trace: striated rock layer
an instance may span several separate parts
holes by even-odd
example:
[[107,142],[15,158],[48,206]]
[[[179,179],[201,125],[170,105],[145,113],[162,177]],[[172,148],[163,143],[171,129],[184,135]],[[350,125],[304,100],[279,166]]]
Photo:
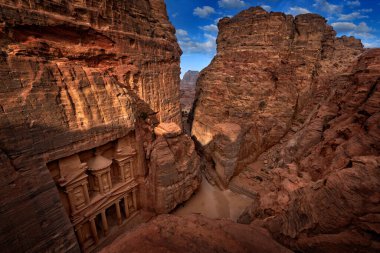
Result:
[[184,75],[181,81],[180,86],[181,95],[180,100],[182,111],[182,121],[183,127],[185,132],[190,135],[191,133],[191,123],[189,118],[189,114],[193,105],[195,98],[196,82],[198,78],[199,74],[199,72],[198,71],[194,71],[188,70]]
[[[210,164],[215,164],[216,172],[223,185],[227,185],[230,179],[249,164],[257,159],[260,154],[278,142],[292,129],[297,129],[306,119],[317,103],[327,96],[332,87],[329,81],[332,75],[343,72],[363,50],[361,42],[353,38],[336,38],[335,33],[323,17],[311,13],[294,17],[280,13],[268,13],[259,6],[242,12],[232,18],[223,18],[219,23],[218,47],[217,54],[210,65],[202,71],[197,83],[198,94],[193,115],[192,134],[201,145]],[[230,124],[235,124],[233,132],[236,138],[231,138],[228,128]]]
[[[45,251],[64,252],[75,252],[79,250],[73,228],[60,200],[56,185],[65,185],[63,175],[56,174],[60,159],[73,155],[68,161],[78,161],[78,168],[85,168],[85,162],[94,154],[105,156],[108,162],[115,158],[113,152],[126,157],[137,155],[137,162],[131,164],[139,189],[138,201],[134,200],[133,205],[147,208],[162,202],[166,206],[159,212],[167,212],[179,202],[185,200],[197,184],[184,182],[191,176],[197,178],[197,157],[187,137],[180,135],[181,123],[179,96],[179,59],[181,51],[176,41],[173,26],[168,22],[164,0],[114,1],[30,1],[0,0],[0,201],[0,252],[41,252]],[[177,126],[176,137],[168,140],[168,147],[154,147],[152,157],[160,151],[174,146],[176,154],[186,153],[181,162],[185,167],[178,167],[181,177],[166,170],[152,171],[162,165],[159,160],[149,171],[146,160],[148,149],[154,140],[153,128],[160,122],[174,122]],[[160,190],[163,185],[184,193],[176,198],[169,198],[158,194],[156,199],[148,198],[148,189],[154,189],[157,182]],[[160,177],[168,177],[161,185]],[[82,195],[77,195],[75,200],[79,201]],[[151,172],[155,180],[149,180]],[[124,139],[129,143],[123,145]]]
[[189,113],[193,104],[195,97],[195,89],[197,80],[199,75],[199,71],[192,71],[190,70],[186,72],[181,80],[180,86],[181,96],[180,100],[182,109],[185,113]]
[[[233,180],[234,185],[247,189],[251,192],[257,192],[260,200],[252,212],[253,219],[258,218],[255,222],[265,225],[282,243],[303,252],[335,252],[339,251],[354,252],[378,252],[380,248],[379,238],[380,234],[379,224],[380,188],[380,81],[380,49],[374,49],[363,54],[359,59],[351,74],[338,76],[334,83],[336,88],[328,99],[322,103],[303,128],[283,143],[268,151],[266,155],[278,158],[279,163],[270,164],[277,169],[269,170],[261,182],[253,182],[247,185],[247,176],[252,179],[263,173],[257,169],[250,170]],[[290,163],[283,166],[281,160]],[[276,185],[274,189],[270,181],[274,181]],[[285,175],[286,171],[292,176]]]
[[198,155],[195,150],[194,143],[189,136],[181,134],[181,130],[175,123],[162,123],[155,130],[156,138],[152,145],[152,150],[150,154],[149,175],[150,185],[152,188],[149,192],[152,199],[148,203],[154,203],[154,208],[157,213],[167,213],[174,209],[178,204],[189,199],[194,192],[200,185],[202,179],[200,172],[200,160]]
[[[335,38],[335,34],[322,17],[312,14],[300,15],[294,18],[280,13],[268,13],[260,8],[251,8],[230,19],[224,19],[219,23],[218,54],[208,68],[201,73],[198,84],[199,93],[195,111],[192,133],[197,138],[206,158],[211,161],[209,167],[210,174],[215,173],[221,184],[227,184],[232,189],[256,199],[255,203],[241,215],[239,222],[265,226],[279,242],[298,252],[379,252],[380,156],[380,49],[363,50],[360,42],[352,38]],[[242,53],[248,56],[234,57]],[[242,168],[241,173],[230,180]]]
[[220,252],[241,253],[243,252],[278,253],[292,252],[274,241],[270,236],[265,229],[255,226],[251,226],[239,224],[226,220],[212,220],[203,216],[199,215],[176,216],[172,215],[160,215],[148,223],[141,226],[135,230],[120,236],[111,244],[106,246],[101,252],[150,252],[174,252],[202,252],[206,253],[211,252]]

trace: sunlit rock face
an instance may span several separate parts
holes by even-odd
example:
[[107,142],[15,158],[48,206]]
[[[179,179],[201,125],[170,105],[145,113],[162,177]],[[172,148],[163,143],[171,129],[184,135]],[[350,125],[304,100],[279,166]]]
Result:
[[334,89],[330,81],[333,76],[346,70],[363,50],[361,42],[353,38],[344,37],[340,38],[335,37],[336,33],[323,17],[313,14],[300,15],[296,17],[275,12],[269,13],[259,7],[246,10],[231,18],[223,18],[218,25],[219,29],[217,54],[210,65],[201,72],[197,84],[197,91],[192,128],[192,134],[202,147],[211,164],[217,162],[212,157],[224,152],[219,149],[220,144],[216,136],[220,136],[217,124],[236,124],[240,126],[240,135],[238,143],[234,143],[234,152],[236,163],[231,174],[229,165],[225,167],[226,173],[217,172],[222,184],[227,185],[232,175],[244,169],[247,164],[256,160],[261,153],[277,143],[292,129],[297,129],[309,116],[315,106],[328,95],[330,90]]
[[[195,111],[192,133],[198,140],[208,161],[218,178],[232,189],[255,198],[255,203],[239,218],[241,222],[264,226],[282,244],[297,252],[378,252],[380,188],[379,160],[380,156],[380,129],[379,125],[380,101],[379,85],[380,71],[380,49],[363,50],[360,42],[353,38],[335,38],[335,33],[320,16],[309,14],[293,17],[278,13],[267,13],[258,7],[243,12],[230,19],[224,19],[219,22],[218,53],[211,65],[201,73],[198,83],[199,96]],[[226,130],[221,132],[219,127],[223,120],[229,124],[238,124],[241,129],[229,127],[241,141],[236,148],[239,152],[235,173],[243,166],[242,172],[231,179],[227,173],[222,174],[217,166],[221,152],[226,157],[231,154],[232,144],[221,146],[220,135],[224,136],[223,140],[232,139]],[[225,164],[224,171],[229,173],[231,164]]]
[[[147,208],[156,203],[147,202],[145,179],[153,172],[148,170],[146,159],[147,148],[154,140],[153,129],[159,122],[174,122],[181,128],[181,120],[179,98],[179,59],[181,51],[176,41],[173,27],[168,20],[164,0],[104,1],[24,1],[0,0],[0,147],[1,151],[0,188],[1,209],[0,214],[0,229],[2,233],[0,239],[0,252],[41,252],[45,251],[74,252],[79,251],[78,240],[84,244],[97,237],[89,224],[79,224],[76,215],[81,215],[83,203],[99,208],[92,191],[102,190],[99,194],[121,194],[132,186],[128,182],[130,176],[134,178],[137,200],[126,195],[125,202],[120,201],[114,210],[130,205],[134,208]],[[61,160],[74,155],[76,167],[69,170],[82,175],[84,191],[75,190],[75,199],[70,192],[70,184],[78,182],[69,175],[62,174]],[[87,165],[95,155],[102,155],[109,165],[93,169]],[[193,147],[182,137],[175,146],[190,154]],[[187,198],[191,189],[180,180],[175,180],[177,191],[184,185]],[[69,196],[71,202],[62,205],[60,196]],[[117,191],[114,187],[125,183],[127,188]],[[165,200],[168,207],[176,206],[167,202],[172,200]],[[176,203],[185,200],[178,196]],[[120,144],[126,137],[127,144]],[[180,143],[184,139],[186,148]],[[155,185],[149,185],[149,189],[154,189]],[[161,209],[167,211],[171,208]]]
[[154,210],[159,213],[167,213],[174,209],[176,205],[190,198],[194,192],[199,186],[201,182],[200,165],[200,158],[195,150],[194,143],[189,136],[182,134],[179,126],[174,123],[161,123],[155,130],[156,138],[152,145],[152,149],[149,160],[149,185],[153,187],[149,191],[149,195],[151,199],[148,203],[154,203]]

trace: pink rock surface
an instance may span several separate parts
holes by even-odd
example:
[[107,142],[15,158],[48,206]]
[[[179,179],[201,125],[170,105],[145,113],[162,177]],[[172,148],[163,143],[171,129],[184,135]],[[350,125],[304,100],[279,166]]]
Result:
[[189,136],[182,134],[178,134],[179,127],[173,123],[168,124],[160,124],[156,129],[161,129],[165,129],[165,133],[158,135],[152,145],[152,150],[149,159],[149,183],[150,187],[148,193],[150,198],[149,202],[157,213],[167,213],[174,209],[178,204],[188,200],[199,186],[201,182],[200,163],[200,159],[195,149],[194,143]]
[[176,216],[172,215],[160,215],[148,223],[143,225],[131,232],[120,236],[111,244],[105,247],[101,252],[157,252],[195,252],[206,253],[213,252],[244,253],[242,252],[275,253],[292,252],[272,239],[265,229],[255,226],[244,225],[221,219],[215,220],[199,215]]
[[[323,17],[313,14],[300,15],[296,17],[275,12],[269,13],[259,7],[246,10],[231,18],[223,18],[219,23],[218,48],[218,52],[210,65],[202,71],[197,83],[197,101],[194,111],[194,119],[192,125],[192,134],[199,142],[210,158],[216,150],[217,141],[210,137],[216,135],[216,124],[227,122],[241,125],[241,138],[240,143],[236,145],[236,165],[232,174],[236,174],[258,158],[260,154],[280,141],[291,129],[307,119],[314,107],[323,99],[327,97],[331,89],[330,78],[335,74],[345,72],[363,50],[361,42],[353,38],[335,38],[335,31],[328,25]],[[220,178],[224,185],[228,184],[229,176]]]
[[[216,156],[220,161],[220,154],[231,154],[231,145],[223,146],[216,133],[221,121],[240,125],[242,138],[235,147],[237,162],[234,178],[216,173],[223,183],[235,191],[251,196],[257,201],[241,217],[240,221],[246,223],[253,219],[252,225],[265,226],[278,241],[295,251],[306,252],[378,252],[380,248],[378,223],[380,184],[379,164],[380,154],[380,96],[379,90],[380,66],[380,49],[363,50],[360,41],[348,37],[336,38],[335,33],[322,17],[312,14],[300,15],[294,18],[280,13],[268,13],[260,8],[251,8],[230,19],[226,18],[219,22],[218,53],[211,65],[201,73],[198,83],[198,102],[195,109],[192,133],[199,141],[206,160],[216,164]],[[224,171],[231,171],[230,167],[224,165]],[[216,169],[209,165],[209,170]]]
[[195,89],[197,78],[198,80],[199,73],[198,71],[194,71],[188,70],[184,75],[181,81],[180,85],[181,97],[180,99],[182,110],[189,114],[195,98]]

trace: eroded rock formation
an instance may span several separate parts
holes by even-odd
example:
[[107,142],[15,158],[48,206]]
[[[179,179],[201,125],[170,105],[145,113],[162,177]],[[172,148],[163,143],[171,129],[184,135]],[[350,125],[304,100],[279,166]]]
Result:
[[150,185],[153,186],[149,193],[152,198],[149,202],[154,204],[155,211],[159,213],[167,213],[174,209],[176,205],[190,198],[193,193],[199,186],[201,182],[200,165],[200,160],[198,155],[195,150],[194,143],[188,135],[181,134],[181,129],[174,123],[161,123],[154,131],[157,137],[152,146],[152,150],[150,154],[149,175]]
[[189,113],[193,104],[195,97],[195,89],[197,78],[198,80],[199,72],[197,71],[192,71],[190,70],[186,72],[181,80],[180,86],[181,96],[180,100],[182,109],[182,111],[184,111],[187,113]]
[[112,244],[105,247],[101,252],[124,252],[128,251],[135,252],[184,252],[202,252],[206,253],[211,252],[228,252],[232,253],[251,252],[274,253],[286,253],[291,251],[282,246],[272,239],[265,229],[255,226],[251,226],[239,224],[226,220],[213,220],[200,215],[175,216],[171,215],[160,215],[150,222],[141,226],[137,229],[130,233],[125,234],[116,239]]
[[195,98],[196,82],[198,78],[199,74],[199,72],[198,71],[194,71],[188,70],[184,75],[182,80],[181,81],[180,86],[181,96],[180,100],[182,111],[182,119],[183,127],[185,132],[190,135],[191,131],[190,130],[190,125],[191,123],[189,119],[189,114],[193,105]]
[[[209,163],[210,174],[216,173],[222,184],[229,184],[229,188],[257,199],[252,207],[246,210],[238,221],[266,227],[278,241],[298,252],[378,252],[380,248],[379,240],[380,168],[380,89],[380,49],[363,50],[360,41],[348,37],[335,38],[335,33],[322,17],[312,14],[300,15],[294,18],[280,13],[268,13],[260,8],[251,8],[230,19],[224,19],[219,22],[218,53],[210,66],[201,73],[198,83],[199,92],[192,132],[198,140]],[[241,173],[229,181],[242,168]]]
[[[201,73],[197,83],[199,94],[196,96],[198,100],[195,106],[192,134],[197,138],[209,160],[218,168],[217,173],[223,185],[227,185],[232,176],[257,159],[259,155],[278,142],[292,129],[297,129],[307,118],[309,114],[320,101],[327,96],[332,88],[329,81],[331,76],[345,71],[363,50],[362,45],[357,39],[344,37],[336,38],[335,33],[323,17],[311,13],[294,17],[280,13],[268,13],[259,6],[242,12],[232,18],[224,18],[219,23],[218,47],[217,54],[211,64]],[[238,139],[233,140],[218,130],[220,124],[235,124],[240,127]],[[223,139],[234,144],[234,157],[225,157],[219,146],[225,146],[217,140]],[[226,164],[225,160],[232,161]]]
[[[233,180],[233,184],[259,194],[261,201],[253,212],[253,216],[262,220],[254,221],[265,225],[283,243],[295,249],[305,252],[321,251],[326,252],[346,251],[351,252],[377,252],[380,248],[378,237],[380,233],[379,227],[380,181],[380,91],[379,83],[380,77],[380,49],[364,52],[350,75],[338,76],[334,83],[336,88],[328,99],[320,105],[302,129],[281,144],[274,147],[262,156],[278,158],[278,163],[269,162],[268,166],[278,167],[267,172],[260,182],[251,182],[248,188],[246,183],[264,172],[257,169],[250,170]],[[287,171],[293,171],[292,175],[272,176]]]
[[[187,180],[189,174],[195,176],[197,172],[197,157],[187,137],[180,135],[181,123],[179,96],[179,59],[181,51],[176,41],[173,26],[168,22],[164,0],[115,1],[32,1],[0,0],[0,126],[1,174],[0,197],[1,201],[0,220],[0,252],[42,252],[46,251],[75,252],[79,251],[78,240],[83,248],[93,244],[99,236],[108,234],[108,227],[114,223],[110,216],[117,216],[117,224],[125,221],[136,208],[146,208],[156,205],[148,200],[167,205],[160,212],[168,211],[178,203],[186,199],[197,184],[190,185],[180,180]],[[182,167],[176,167],[185,177],[167,180],[164,185],[184,194],[171,198],[159,199],[161,195],[154,199],[148,198],[148,189],[156,189],[151,183],[161,183],[161,173],[170,173],[160,162],[148,169],[148,149],[154,140],[153,129],[161,122],[174,122],[179,130],[175,132],[175,138],[167,139],[168,147],[156,148],[165,140],[159,137],[152,152],[153,161],[157,151],[173,147],[175,154],[189,154],[182,157]],[[155,173],[154,180],[148,181],[151,173]],[[158,172],[152,172],[157,168],[163,169]]]

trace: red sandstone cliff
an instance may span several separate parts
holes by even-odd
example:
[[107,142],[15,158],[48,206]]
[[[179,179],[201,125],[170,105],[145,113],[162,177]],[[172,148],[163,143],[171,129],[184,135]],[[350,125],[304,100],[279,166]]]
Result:
[[185,132],[190,135],[190,125],[189,114],[193,105],[195,98],[196,82],[200,73],[197,71],[192,71],[190,70],[186,72],[181,81],[180,86],[181,95],[180,100],[182,111],[182,121],[183,127]]
[[363,53],[351,73],[338,76],[333,83],[336,88],[328,99],[322,103],[302,129],[279,145],[268,151],[264,156],[277,158],[279,162],[267,164],[277,169],[270,170],[260,182],[251,182],[249,188],[246,183],[248,178],[254,178],[262,174],[257,167],[232,180],[234,184],[259,194],[261,203],[256,206],[253,216],[260,219],[255,221],[267,227],[283,244],[303,252],[335,252],[339,251],[352,252],[378,252],[380,248],[378,237],[380,233],[379,225],[380,187],[380,92],[379,84],[380,75],[380,48]]
[[335,33],[322,17],[312,14],[300,15],[294,18],[280,13],[268,13],[260,8],[251,8],[232,18],[222,19],[219,24],[218,52],[211,65],[201,72],[197,86],[198,91],[194,114],[192,134],[196,137],[208,163],[208,171],[220,183],[256,199],[255,204],[241,216],[240,222],[248,223],[253,220],[252,226],[261,225],[267,228],[278,241],[294,250],[302,252],[379,252],[379,245],[380,163],[380,117],[380,95],[379,91],[380,69],[380,49],[364,51],[359,40],[345,37],[336,38]]
[[185,74],[181,80],[180,87],[181,93],[181,97],[180,101],[181,103],[182,111],[189,113],[193,104],[195,97],[195,89],[197,78],[198,80],[199,73],[198,71],[194,71],[188,70]]
[[[79,249],[69,217],[63,207],[70,209],[61,203],[57,190],[65,178],[58,174],[59,159],[79,153],[80,162],[86,163],[93,154],[100,154],[108,159],[114,159],[119,151],[126,156],[138,154],[136,163],[132,163],[140,194],[138,201],[139,207],[150,208],[156,204],[148,201],[165,201],[169,207],[159,210],[166,212],[185,199],[199,182],[199,171],[196,165],[197,156],[186,138],[179,133],[170,139],[169,147],[180,150],[170,155],[176,159],[181,152],[186,152],[190,157],[181,157],[184,165],[178,170],[186,177],[187,169],[195,181],[183,182],[185,177],[176,177],[174,171],[166,176],[169,181],[164,185],[186,193],[170,200],[151,197],[148,189],[155,188],[156,178],[150,179],[149,174],[167,173],[154,164],[147,155],[154,139],[153,128],[161,122],[172,122],[181,127],[181,119],[179,99],[179,59],[181,51],[176,41],[173,26],[168,22],[164,0],[115,1],[32,1],[0,0],[0,166],[0,210],[0,252],[40,252],[44,251],[75,252]],[[161,147],[156,144],[153,148],[152,154],[167,153],[167,147]],[[118,140],[125,137],[128,145],[120,144]],[[119,150],[119,146],[127,146],[128,151]],[[184,161],[191,158],[191,163]]]
[[202,71],[197,83],[198,92],[192,127],[192,134],[201,145],[208,160],[215,164],[216,173],[224,185],[248,164],[256,160],[259,155],[278,142],[292,129],[297,130],[321,100],[327,97],[331,89],[330,78],[336,74],[345,72],[353,63],[359,54],[363,51],[362,44],[354,38],[336,38],[335,33],[323,17],[311,13],[294,17],[280,13],[269,13],[259,7],[248,9],[231,18],[224,18],[218,23],[219,29],[217,54],[210,65]]

